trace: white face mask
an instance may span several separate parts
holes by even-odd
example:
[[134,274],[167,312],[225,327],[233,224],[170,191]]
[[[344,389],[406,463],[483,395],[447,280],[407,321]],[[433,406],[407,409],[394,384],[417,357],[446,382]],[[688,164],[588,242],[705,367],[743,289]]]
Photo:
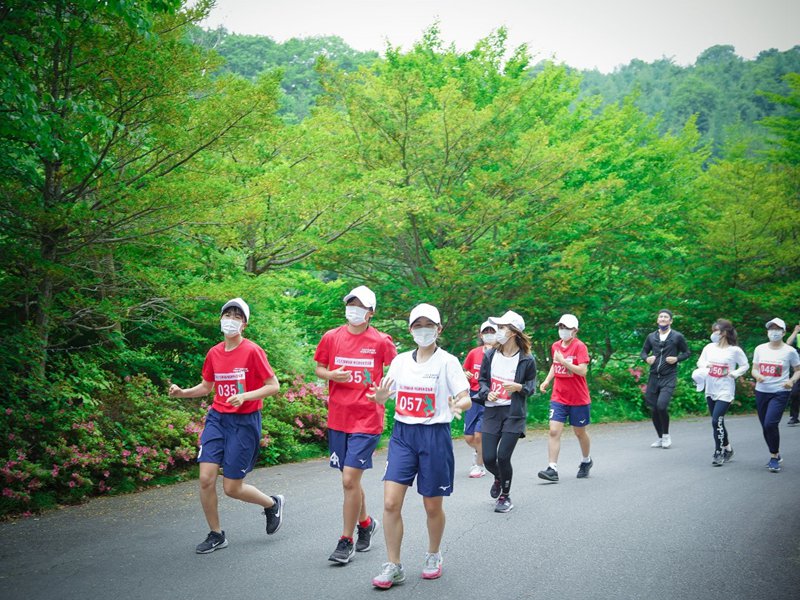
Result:
[[497,335],[493,333],[482,334],[482,340],[484,344],[488,344],[491,345],[497,342]]
[[508,330],[500,329],[496,335],[495,339],[496,343],[500,344],[500,345],[504,344],[509,340],[510,336],[510,332]]
[[784,333],[782,330],[778,330],[772,329],[774,330],[768,330],[767,334],[768,338],[771,342],[777,342],[782,340]]
[[566,341],[567,341],[572,338],[573,334],[573,331],[569,329],[559,328],[558,333],[561,340]]
[[230,337],[235,336],[241,332],[242,322],[235,319],[226,318],[222,318],[220,322],[221,330],[225,336]]
[[346,306],[345,313],[346,319],[351,325],[356,326],[363,325],[366,321],[366,317],[369,311],[370,310],[357,306]]
[[710,338],[711,342],[716,344],[720,342],[721,336],[719,332],[716,331],[711,334]]
[[422,348],[427,347],[434,343],[437,338],[438,333],[436,327],[421,327],[412,330],[412,337],[417,345]]

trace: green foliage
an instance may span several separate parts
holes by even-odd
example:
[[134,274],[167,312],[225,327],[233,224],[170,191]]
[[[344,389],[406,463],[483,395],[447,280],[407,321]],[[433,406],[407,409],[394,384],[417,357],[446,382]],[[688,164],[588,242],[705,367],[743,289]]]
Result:
[[[800,310],[798,129],[798,50],[764,52],[754,61],[742,61],[729,46],[710,47],[691,68],[637,61],[604,79],[547,63],[531,66],[527,48],[507,49],[505,29],[498,29],[465,53],[444,42],[435,24],[409,52],[387,47],[385,58],[355,52],[331,38],[276,44],[270,40],[195,29],[211,3],[181,9],[171,0],[133,3],[48,0],[37,4],[14,1],[0,28],[0,338],[0,378],[5,387],[0,432],[0,514],[35,510],[193,475],[194,450],[209,399],[178,402],[165,395],[171,381],[185,388],[197,383],[208,348],[219,340],[219,307],[231,297],[245,297],[253,310],[245,334],[265,349],[282,385],[280,395],[265,400],[261,465],[324,454],[326,390],[313,380],[313,350],[323,332],[343,322],[343,294],[363,282],[378,292],[377,328],[392,334],[401,351],[411,346],[405,316],[420,300],[437,304],[444,319],[443,347],[460,356],[473,346],[477,324],[510,308],[524,315],[541,372],[546,372],[558,314],[576,312],[593,360],[589,380],[595,422],[645,419],[639,350],[659,308],[670,307],[695,353],[711,322],[722,315],[735,321],[746,353],[763,340],[763,322],[776,314],[788,320]],[[704,401],[689,382],[685,365],[671,408],[675,416],[706,413]],[[547,422],[547,395],[529,398],[529,424]],[[733,410],[752,410],[752,381],[741,379]],[[387,433],[393,424],[391,401],[387,407]]]

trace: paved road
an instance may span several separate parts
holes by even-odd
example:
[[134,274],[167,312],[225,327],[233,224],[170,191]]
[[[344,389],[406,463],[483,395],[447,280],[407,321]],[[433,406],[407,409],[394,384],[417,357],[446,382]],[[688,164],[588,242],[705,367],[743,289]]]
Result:
[[[119,497],[99,499],[30,519],[0,525],[0,598],[7,599],[282,599],[361,598],[389,594],[395,597],[448,599],[495,598],[635,599],[772,600],[800,598],[800,428],[782,426],[784,469],[776,475],[765,470],[766,449],[755,416],[728,418],[736,456],[722,468],[711,467],[712,435],[709,419],[688,419],[672,424],[673,447],[668,450],[649,449],[654,434],[649,423],[592,426],[594,468],[588,480],[574,478],[580,455],[574,435],[566,431],[561,460],[562,482],[548,485],[535,477],[546,462],[546,433],[537,430],[521,441],[514,456],[515,477],[512,495],[516,508],[507,515],[495,514],[488,493],[490,479],[471,480],[466,477],[471,455],[463,441],[456,440],[457,478],[454,495],[444,501],[448,520],[443,544],[444,574],[440,580],[425,581],[418,577],[427,542],[420,497],[411,489],[406,501],[404,556],[408,582],[387,591],[374,590],[369,583],[386,557],[382,535],[371,552],[359,555],[344,567],[327,562],[340,528],[340,481],[323,460],[256,470],[248,479],[265,491],[287,495],[286,519],[279,533],[267,538],[257,509],[223,497],[220,508],[230,547],[206,556],[194,555],[194,547],[207,533],[194,482]],[[378,456],[375,470],[365,476],[367,500],[379,516],[383,490],[379,479],[384,456]]]

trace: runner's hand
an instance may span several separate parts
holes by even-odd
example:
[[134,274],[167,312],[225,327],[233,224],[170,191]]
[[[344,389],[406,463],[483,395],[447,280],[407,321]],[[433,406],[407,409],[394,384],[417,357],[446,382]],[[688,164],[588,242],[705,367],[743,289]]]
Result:
[[230,397],[225,401],[235,407],[238,407],[242,405],[245,400],[243,396],[245,394],[236,394]]
[[676,364],[678,360],[677,357],[673,356],[669,356],[664,360],[669,364]]
[[648,365],[653,365],[655,361],[655,356],[653,355],[649,356],[648,356],[645,361]]
[[384,377],[378,385],[374,384],[371,386],[366,394],[366,398],[369,400],[383,405],[391,394],[391,391],[394,383],[392,379]]
[[181,397],[183,392],[183,391],[180,387],[175,384],[173,384],[169,386],[168,395],[171,397]]
[[342,367],[335,370],[332,370],[329,372],[331,380],[340,383],[348,382],[351,377],[351,373]]
[[539,386],[540,392],[545,393],[548,387],[549,383],[547,380],[543,381],[541,385]]
[[453,397],[449,397],[448,400],[449,407],[451,412],[456,419],[461,419],[463,411],[460,407],[457,406],[457,399]]
[[490,392],[489,392],[487,397],[487,401],[491,402],[495,402],[496,401],[498,396],[497,392],[492,391]]

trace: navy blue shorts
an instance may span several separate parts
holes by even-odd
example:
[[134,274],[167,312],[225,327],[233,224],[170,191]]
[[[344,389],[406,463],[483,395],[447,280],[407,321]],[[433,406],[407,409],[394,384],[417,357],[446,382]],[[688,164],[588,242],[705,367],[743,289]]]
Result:
[[416,478],[418,493],[425,497],[449,496],[453,490],[454,472],[454,458],[450,424],[446,423],[427,425],[411,425],[395,421],[389,444],[386,468],[383,480],[411,486]]
[[261,433],[261,411],[256,411],[249,413],[221,413],[211,408],[206,417],[205,425],[200,440],[200,449],[196,461],[221,465],[224,477],[230,479],[243,479],[254,467],[259,456]]
[[335,430],[328,429],[328,442],[330,454],[329,465],[342,471],[345,466],[365,470],[373,467],[372,459],[373,454],[381,438],[380,434],[347,433]]
[[562,403],[550,401],[550,411],[549,420],[564,423],[569,419],[570,425],[574,427],[584,427],[590,424],[590,412],[591,404],[581,405],[567,405]]
[[483,405],[473,402],[472,407],[463,413],[464,425],[464,435],[472,435],[475,433],[480,433],[482,430],[482,425],[485,407]]

